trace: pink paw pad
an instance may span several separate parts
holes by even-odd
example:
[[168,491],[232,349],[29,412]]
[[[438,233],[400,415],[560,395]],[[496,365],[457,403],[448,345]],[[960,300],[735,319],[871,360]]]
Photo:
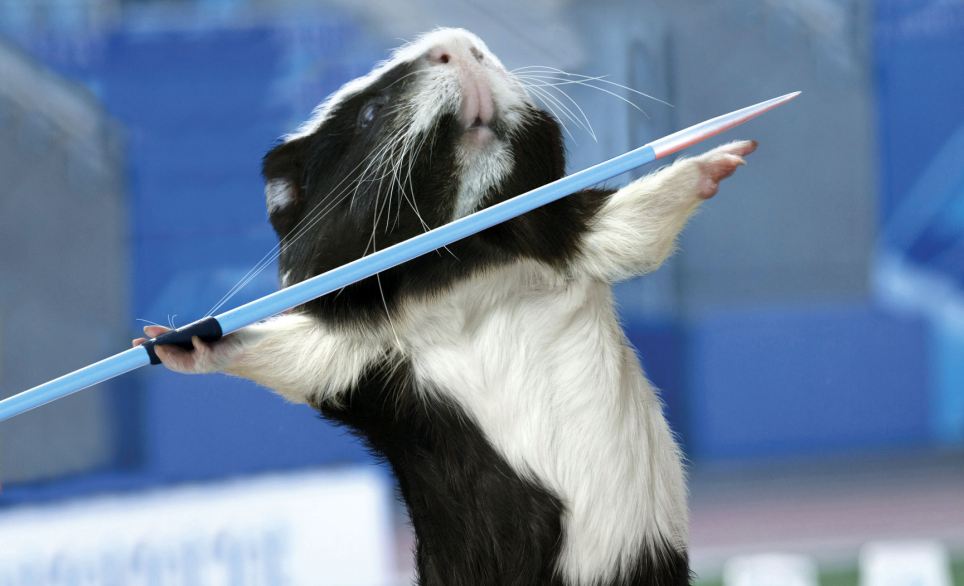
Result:
[[714,196],[718,191],[720,182],[734,173],[738,167],[744,165],[745,161],[743,157],[753,152],[757,146],[756,141],[736,141],[719,147],[701,155],[695,159],[701,173],[698,196],[705,200]]

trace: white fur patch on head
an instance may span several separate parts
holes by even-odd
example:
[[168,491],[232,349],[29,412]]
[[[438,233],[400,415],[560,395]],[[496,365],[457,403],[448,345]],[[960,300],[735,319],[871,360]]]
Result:
[[[495,115],[502,126],[512,132],[520,128],[528,111],[532,108],[531,99],[517,79],[505,69],[501,62],[476,35],[463,29],[444,28],[432,31],[396,49],[388,59],[380,63],[368,74],[347,83],[316,108],[311,118],[284,140],[289,141],[315,133],[339,104],[364,91],[394,67],[406,63],[415,63],[416,68],[401,103],[392,104],[399,112],[395,127],[390,130],[390,137],[400,146],[382,151],[395,157],[419,148],[426,135],[444,114],[458,114],[464,98],[463,82],[467,75],[476,83],[484,84],[492,97]],[[460,175],[460,184],[454,208],[454,217],[461,217],[477,210],[487,190],[507,176],[512,169],[513,152],[503,139],[493,138],[488,145],[458,144],[456,156]],[[293,192],[287,183],[271,181],[266,188],[269,211],[280,209],[292,201]],[[438,47],[463,57],[462,66],[440,66],[416,62]],[[468,54],[474,56],[469,64]]]
[[267,206],[269,213],[274,213],[283,209],[294,203],[295,197],[295,191],[294,187],[288,179],[272,179],[267,182],[265,186],[265,193]]
[[[492,53],[481,39],[467,30],[456,28],[440,28],[425,34],[393,51],[389,59],[381,62],[368,74],[348,82],[316,107],[310,118],[295,132],[284,137],[286,142],[312,134],[326,121],[335,106],[362,92],[388,71],[403,63],[413,63],[434,47],[441,45],[454,45],[478,50],[483,56],[483,61],[493,96],[499,108],[499,114],[510,127],[515,127],[522,121],[524,106],[531,104],[531,100],[521,84],[507,72],[499,59]],[[418,85],[410,101],[410,106],[414,111],[411,118],[411,132],[421,132],[428,128],[440,112],[458,109],[460,94],[457,76],[444,68],[426,67],[419,76]]]

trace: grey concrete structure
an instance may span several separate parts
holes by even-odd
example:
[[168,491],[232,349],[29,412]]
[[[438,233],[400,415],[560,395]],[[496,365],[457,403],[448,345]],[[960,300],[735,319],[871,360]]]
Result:
[[[123,191],[119,133],[89,93],[46,72],[10,46],[0,45],[0,184],[0,397],[4,397],[116,352],[127,337],[128,270],[127,263],[127,217]],[[0,424],[0,482],[34,481],[106,465],[116,457],[114,431],[108,414],[110,398],[101,390],[92,389]]]

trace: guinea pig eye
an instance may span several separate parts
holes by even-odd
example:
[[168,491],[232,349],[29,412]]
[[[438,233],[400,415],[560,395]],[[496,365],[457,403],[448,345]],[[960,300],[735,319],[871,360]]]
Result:
[[371,126],[377,118],[379,112],[384,104],[384,100],[378,98],[374,98],[363,105],[358,114],[358,126],[363,129]]

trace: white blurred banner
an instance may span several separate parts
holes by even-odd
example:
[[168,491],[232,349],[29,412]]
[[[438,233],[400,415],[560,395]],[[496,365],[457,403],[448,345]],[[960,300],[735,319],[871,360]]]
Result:
[[816,565],[810,558],[799,555],[773,553],[775,554],[760,554],[736,557],[728,561],[724,569],[723,586],[818,586],[818,578]]
[[0,586],[272,586],[297,585],[380,586],[391,583],[394,570],[391,509],[392,491],[389,478],[374,471],[353,471],[341,473],[308,473],[244,479],[223,483],[74,501],[66,504],[20,509],[0,515]]
[[883,541],[865,544],[860,553],[860,586],[953,586],[950,571],[950,560],[946,549],[941,543],[933,541],[890,542]]

